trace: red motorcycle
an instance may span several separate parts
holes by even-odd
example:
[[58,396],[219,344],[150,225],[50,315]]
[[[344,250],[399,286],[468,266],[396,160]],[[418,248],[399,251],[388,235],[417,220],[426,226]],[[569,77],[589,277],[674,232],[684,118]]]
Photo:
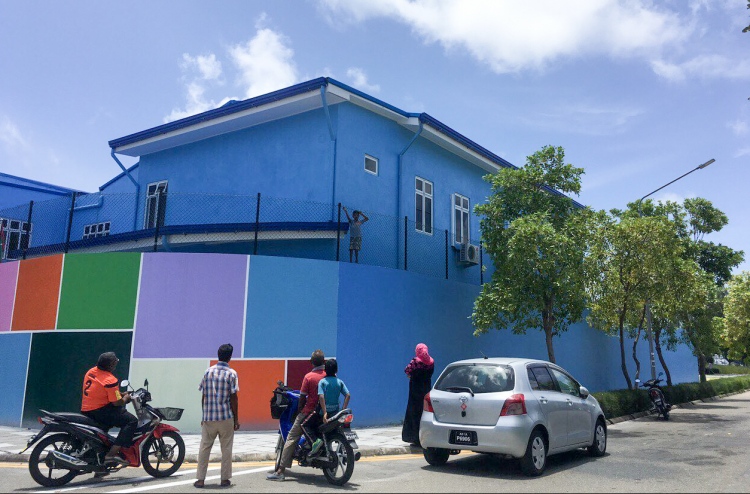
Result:
[[[38,421],[44,426],[39,433],[30,438],[24,451],[36,444],[29,458],[29,470],[32,477],[37,483],[45,487],[59,487],[67,483],[80,474],[93,473],[101,475],[118,471],[126,466],[105,463],[105,455],[116,439],[107,433],[107,429],[90,418],[76,413],[54,413],[41,410],[42,415]],[[128,448],[122,448],[119,455],[133,467],[139,467],[142,462],[145,472],[154,477],[167,477],[176,472],[183,463],[185,455],[185,444],[176,428],[161,421],[178,421],[184,410],[179,408],[156,408],[149,405],[151,398],[147,379],[143,388],[133,391],[126,379],[121,386],[131,391],[132,403],[135,409],[138,422],[133,445]]]

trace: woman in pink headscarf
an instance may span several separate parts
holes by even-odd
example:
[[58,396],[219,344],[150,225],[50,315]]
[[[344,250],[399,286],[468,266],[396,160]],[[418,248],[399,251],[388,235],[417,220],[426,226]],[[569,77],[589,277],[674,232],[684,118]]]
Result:
[[416,355],[405,368],[405,372],[410,381],[408,402],[402,432],[402,440],[420,447],[419,436],[419,429],[424,397],[431,390],[431,380],[434,370],[434,360],[430,357],[427,346],[423,343],[419,343],[416,347],[415,351]]

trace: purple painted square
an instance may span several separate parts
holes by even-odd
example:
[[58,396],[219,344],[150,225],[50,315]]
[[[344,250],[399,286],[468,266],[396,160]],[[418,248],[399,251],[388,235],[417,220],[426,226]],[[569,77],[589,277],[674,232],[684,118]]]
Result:
[[19,267],[20,262],[9,262],[0,264],[0,332],[5,332],[10,331],[11,322]]
[[221,344],[230,343],[234,346],[236,359],[241,356],[248,256],[239,255],[171,253],[151,253],[143,256],[135,333],[134,358],[216,358],[217,349]]

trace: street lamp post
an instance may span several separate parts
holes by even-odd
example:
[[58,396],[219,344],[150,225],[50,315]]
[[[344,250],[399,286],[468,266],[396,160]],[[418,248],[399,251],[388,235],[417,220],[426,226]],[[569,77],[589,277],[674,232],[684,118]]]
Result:
[[[652,329],[652,317],[650,307],[650,299],[647,299],[646,303],[647,331],[647,336],[649,343],[651,374],[652,379],[656,379],[656,371],[653,334]],[[664,185],[644,196],[638,200],[638,211],[640,218],[642,215],[641,205],[643,200],[688,175],[698,170],[703,169],[715,162],[713,158]]]

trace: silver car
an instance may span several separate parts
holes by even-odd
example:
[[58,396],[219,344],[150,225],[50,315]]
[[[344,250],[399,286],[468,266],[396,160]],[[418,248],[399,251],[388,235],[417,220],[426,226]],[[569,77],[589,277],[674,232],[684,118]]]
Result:
[[525,474],[533,476],[540,475],[546,467],[548,455],[586,447],[592,456],[604,456],[607,444],[607,430],[604,414],[597,400],[567,372],[559,366],[546,361],[512,358],[485,358],[459,361],[447,366],[425,398],[419,436],[426,461],[431,465],[438,466],[446,463],[450,454],[456,454],[461,450],[500,454],[520,459],[521,468]]

